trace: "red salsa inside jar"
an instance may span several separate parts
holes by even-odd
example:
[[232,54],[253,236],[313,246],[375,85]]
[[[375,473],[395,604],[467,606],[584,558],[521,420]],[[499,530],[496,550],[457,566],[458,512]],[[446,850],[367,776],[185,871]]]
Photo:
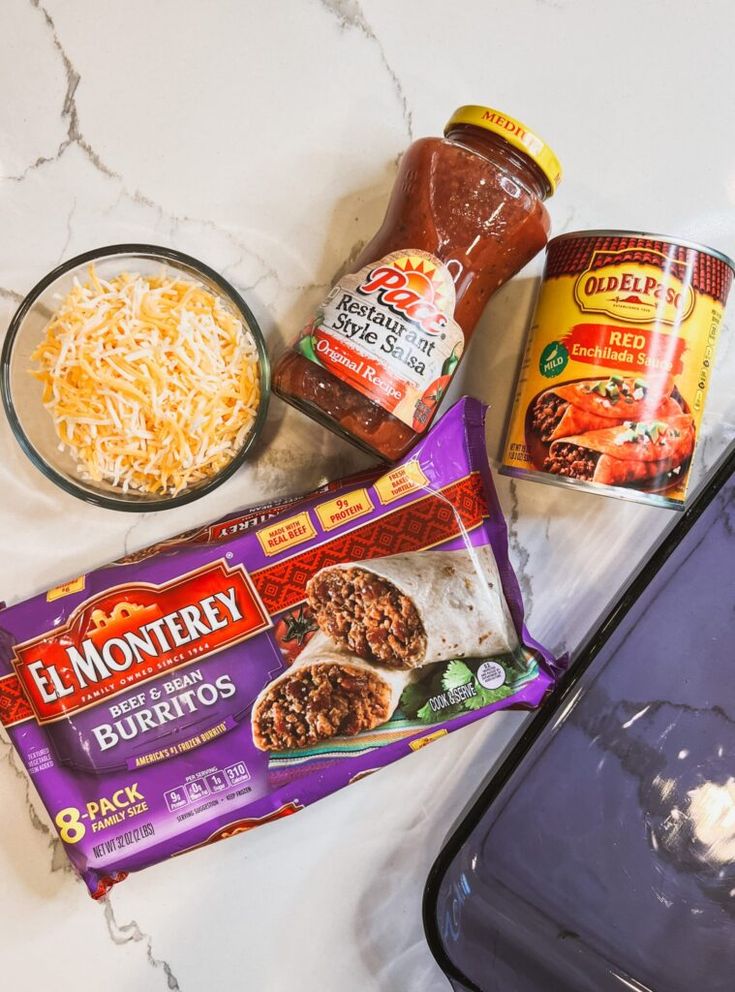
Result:
[[388,461],[399,459],[431,424],[488,298],[546,245],[550,224],[543,201],[554,192],[560,176],[559,162],[546,144],[519,122],[490,108],[470,106],[458,109],[449,122],[443,138],[431,137],[415,141],[404,154],[383,224],[352,266],[335,284],[314,317],[274,369],[275,392],[333,430]]

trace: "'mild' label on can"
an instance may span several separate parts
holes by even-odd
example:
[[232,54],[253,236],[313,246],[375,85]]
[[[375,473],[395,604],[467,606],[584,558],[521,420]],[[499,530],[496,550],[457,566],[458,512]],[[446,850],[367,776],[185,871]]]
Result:
[[733,262],[709,249],[671,239],[628,232],[574,232],[549,242],[544,278],[520,374],[506,443],[503,473],[587,488],[610,495],[681,508],[684,502],[725,304],[733,277]]

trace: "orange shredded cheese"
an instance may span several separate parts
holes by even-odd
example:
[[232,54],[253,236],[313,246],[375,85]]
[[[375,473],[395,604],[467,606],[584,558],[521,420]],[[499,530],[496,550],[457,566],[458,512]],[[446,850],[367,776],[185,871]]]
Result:
[[47,326],[44,337],[32,356],[38,367],[32,372],[43,384],[43,404],[52,416],[62,451],[69,449],[83,478],[149,494],[174,495],[220,471],[237,453],[253,425],[260,401],[259,364],[253,336],[219,298],[199,284],[183,279],[122,274],[105,281],[91,266],[86,284],[76,281]]

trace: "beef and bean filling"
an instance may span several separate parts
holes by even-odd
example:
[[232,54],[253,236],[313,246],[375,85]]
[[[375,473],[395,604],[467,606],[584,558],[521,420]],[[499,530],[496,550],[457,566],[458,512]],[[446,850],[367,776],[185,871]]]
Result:
[[553,452],[544,460],[544,469],[553,474],[588,481],[593,479],[594,471],[601,454],[574,444],[558,442],[553,447]]
[[320,628],[334,640],[361,657],[393,667],[400,668],[413,665],[420,661],[425,653],[427,640],[423,625],[413,603],[387,580],[358,567],[334,569],[317,574],[307,586],[309,601]]
[[259,746],[268,750],[285,750],[305,747],[338,735],[351,736],[384,722],[389,718],[390,691],[387,685],[377,676],[357,668],[350,669],[335,663],[297,668],[285,679],[275,684],[258,710],[255,731]]
[[553,432],[560,422],[570,403],[553,393],[545,393],[537,399],[532,411],[532,428],[538,434],[542,441],[549,441]]

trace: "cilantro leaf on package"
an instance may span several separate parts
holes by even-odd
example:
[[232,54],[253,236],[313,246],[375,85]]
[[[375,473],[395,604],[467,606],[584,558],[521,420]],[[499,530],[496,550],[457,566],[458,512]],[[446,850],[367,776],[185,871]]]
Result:
[[412,718],[418,716],[418,712],[426,704],[427,696],[426,688],[419,682],[412,682],[405,687],[400,698],[400,707],[406,715]]
[[473,711],[503,699],[513,694],[515,690],[513,686],[507,683],[496,689],[487,689],[479,685],[479,682],[476,686],[476,695],[464,701],[464,709]]
[[434,722],[438,719],[444,719],[440,715],[439,718],[432,709],[429,703],[427,701],[418,711],[416,715],[419,720],[426,723]]
[[[524,659],[506,655],[493,658],[506,672],[506,682],[493,690],[485,687],[477,679],[477,672],[486,659],[455,659],[428,666],[426,672],[404,689],[400,701],[400,711],[404,718],[426,724],[438,723],[470,711],[475,711],[513,695],[516,690],[518,670]],[[474,694],[453,702],[451,691],[471,684]]]
[[473,679],[473,674],[466,664],[462,661],[458,660],[452,660],[447,665],[441,680],[442,688],[447,690],[465,685]]

